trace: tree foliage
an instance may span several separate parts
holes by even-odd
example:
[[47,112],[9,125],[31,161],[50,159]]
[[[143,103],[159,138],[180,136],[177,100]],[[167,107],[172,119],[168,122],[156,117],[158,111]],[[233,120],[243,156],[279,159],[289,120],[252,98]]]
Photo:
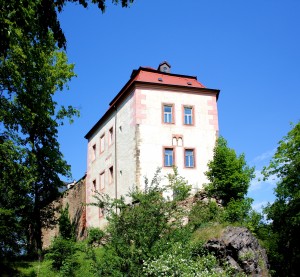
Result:
[[300,258],[300,240],[299,236],[300,230],[300,122],[298,122],[279,143],[277,150],[268,167],[264,168],[263,173],[266,179],[275,175],[279,180],[275,192],[276,198],[273,204],[269,204],[265,210],[268,219],[271,220],[270,226],[273,234],[271,240],[273,264],[278,275],[283,276],[295,276],[299,275],[299,269],[298,262]]
[[54,238],[46,256],[47,259],[51,260],[52,269],[57,270],[64,276],[74,276],[74,272],[78,265],[76,258],[76,252],[78,248],[75,242],[76,242],[74,225],[71,221],[69,215],[69,206],[68,204],[63,208],[61,209],[61,213],[58,221],[59,227],[59,236]]
[[[105,195],[98,194],[98,202],[93,204],[104,210],[109,223],[107,231],[109,235],[109,243],[105,245],[106,250],[101,269],[100,275],[107,276],[123,276],[123,274],[130,276],[142,276],[143,266],[144,261],[155,257],[164,250],[168,249],[172,246],[172,242],[177,241],[184,243],[184,238],[187,238],[189,231],[182,228],[180,219],[185,215],[180,207],[176,204],[178,201],[176,197],[172,202],[163,197],[163,193],[170,188],[160,186],[160,178],[158,171],[150,183],[146,180],[145,190],[134,188],[129,194],[132,204],[126,204],[124,198],[118,199],[110,199]],[[172,182],[178,183],[172,179]],[[183,183],[180,187],[183,188]]]
[[[106,8],[106,0],[23,0],[22,2],[15,0],[5,1],[7,0],[0,0],[0,34],[1,38],[0,43],[0,56],[5,55],[11,46],[12,34],[16,28],[22,31],[23,36],[30,37],[34,33],[36,34],[39,41],[47,40],[48,33],[49,29],[53,34],[55,40],[59,48],[66,47],[67,42],[58,18],[58,13],[62,11],[64,7],[67,3],[77,3],[85,8],[87,8],[89,4],[96,4],[101,11],[104,12]],[[129,7],[127,6],[135,0],[112,0],[112,3],[117,4],[121,3],[122,7]]]
[[[16,252],[22,245],[25,235],[27,236],[27,243],[33,251],[41,250],[41,229],[44,224],[48,224],[52,209],[43,209],[50,201],[58,195],[58,189],[62,184],[60,176],[70,177],[70,167],[63,158],[57,139],[57,127],[63,123],[65,118],[72,120],[73,115],[78,115],[78,111],[72,107],[60,107],[53,99],[55,92],[63,89],[69,80],[75,76],[73,70],[74,66],[67,63],[67,58],[64,51],[57,51],[66,48],[66,39],[60,25],[58,15],[67,3],[78,3],[85,8],[90,4],[96,4],[103,13],[106,7],[106,0],[25,0],[21,1],[11,0],[0,0],[0,143],[0,157],[1,163],[0,184],[0,220],[5,228],[0,228],[0,255]],[[134,0],[113,0],[112,3],[126,7]]]
[[76,240],[75,239],[75,227],[73,223],[71,222],[69,214],[69,204],[67,203],[66,207],[62,209],[61,208],[61,212],[58,223],[59,223],[59,228],[60,236],[64,239]]
[[167,176],[169,183],[168,188],[173,192],[172,199],[176,201],[180,201],[185,199],[189,197],[192,186],[188,184],[187,180],[183,177],[179,175],[178,169],[175,165],[173,168],[173,173],[169,173]]
[[4,256],[9,257],[20,251],[21,247],[23,247],[25,243],[25,231],[23,227],[24,219],[29,200],[27,199],[26,194],[29,185],[27,176],[29,171],[22,161],[23,149],[14,145],[12,141],[6,140],[4,136],[0,136],[0,162],[1,166],[0,175],[0,260],[3,260]]
[[[53,99],[55,92],[63,89],[66,83],[75,75],[73,71],[74,65],[67,63],[66,53],[57,50],[52,32],[48,32],[43,41],[38,40],[37,32],[25,37],[21,30],[11,25],[12,31],[10,35],[10,44],[5,56],[0,56],[0,116],[1,158],[2,166],[8,170],[0,175],[1,187],[5,188],[4,192],[10,191],[4,194],[0,204],[5,208],[12,210],[18,222],[24,224],[21,228],[28,230],[27,237],[30,246],[36,250],[41,249],[41,230],[43,223],[47,221],[51,214],[50,210],[41,209],[58,195],[58,188],[63,185],[60,176],[70,176],[70,167],[63,158],[57,139],[58,128],[66,117],[70,119],[79,112],[72,107],[60,107]],[[26,12],[31,13],[30,6]],[[22,215],[19,207],[23,208]]]
[[236,200],[240,200],[244,198],[248,190],[250,183],[251,179],[254,178],[254,168],[249,167],[246,163],[244,154],[237,156],[234,150],[229,148],[227,145],[227,141],[221,136],[217,141],[214,150],[213,160],[208,163],[208,170],[205,174],[210,182],[205,189],[209,195],[223,200],[225,206],[229,203],[231,199]]

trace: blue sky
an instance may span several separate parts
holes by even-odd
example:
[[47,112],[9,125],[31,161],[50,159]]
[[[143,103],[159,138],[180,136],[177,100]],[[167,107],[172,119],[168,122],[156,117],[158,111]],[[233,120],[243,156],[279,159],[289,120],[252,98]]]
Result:
[[59,139],[65,159],[71,164],[73,177],[77,180],[84,175],[86,168],[86,154],[87,142],[83,137],[108,108],[108,104],[128,80],[132,71],[140,66],[150,66],[156,68],[161,61],[166,60],[171,64],[173,73],[195,75],[207,87],[221,90],[218,105],[220,134],[227,139],[230,147],[235,149],[237,153],[245,153],[249,165],[255,166],[258,177],[253,181],[249,191],[249,196],[255,199],[255,208],[274,199],[273,190],[276,179],[265,182],[259,181],[261,168],[267,164],[276,149],[278,141],[290,130],[290,122],[297,122],[300,118],[299,114],[300,106],[300,0],[253,0],[249,1],[235,0],[184,0],[136,0],[129,9],[123,9],[119,6],[109,5],[105,14],[92,5],[87,10],[75,4],[68,4],[60,15],[61,24],[68,41],[67,52],[70,62],[75,63],[75,70],[78,76],[69,83],[70,90],[58,94],[57,101],[65,105],[72,105],[80,109],[81,115],[72,125],[64,125],[59,132]]

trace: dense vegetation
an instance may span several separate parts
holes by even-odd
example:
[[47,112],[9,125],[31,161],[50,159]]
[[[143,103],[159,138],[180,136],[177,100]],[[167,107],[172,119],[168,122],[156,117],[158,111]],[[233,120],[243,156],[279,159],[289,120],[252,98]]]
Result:
[[[59,188],[63,186],[62,177],[70,178],[70,167],[64,159],[57,140],[58,128],[68,118],[71,122],[73,117],[78,115],[78,111],[72,107],[63,107],[54,101],[54,95],[67,87],[67,83],[75,76],[73,64],[68,64],[67,57],[65,52],[66,40],[58,19],[58,14],[67,2],[76,2],[85,7],[90,3],[97,4],[101,10],[105,11],[105,0],[88,1],[84,0],[26,0],[22,1],[10,0],[0,0],[0,148],[0,224],[0,260],[25,252],[32,255],[41,257],[42,246],[41,239],[41,228],[46,225],[52,224],[51,219],[54,211],[49,205],[47,210],[43,208],[59,195]],[[122,7],[126,7],[132,0],[121,0]],[[119,0],[113,0],[113,4],[118,4]]]
[[[225,226],[237,222],[241,225],[251,226],[252,220],[250,210],[252,206],[240,204],[243,202],[234,202],[234,205],[229,204],[224,208],[217,205],[216,201],[199,202],[190,210],[185,208],[182,204],[189,195],[190,188],[185,179],[180,176],[174,167],[174,173],[168,175],[169,185],[163,188],[160,183],[162,177],[158,170],[151,182],[145,180],[145,190],[133,189],[129,194],[133,204],[129,205],[122,199],[110,199],[107,195],[99,194],[96,198],[96,202],[92,204],[104,210],[109,223],[106,230],[91,229],[86,243],[75,243],[72,225],[68,217],[67,207],[62,211],[60,219],[60,236],[55,238],[46,258],[50,272],[67,276],[76,276],[83,270],[87,276],[217,276],[226,276],[234,274],[231,267],[222,263],[205,249],[204,242],[209,238],[219,235],[216,230],[220,233]],[[172,196],[168,198],[162,196],[166,191],[173,192]],[[105,242],[100,251],[92,246],[96,244],[98,246]],[[89,260],[90,267],[82,264]],[[184,225],[188,216],[190,222]],[[240,195],[241,199],[244,199],[244,195]]]
[[[67,2],[76,2],[86,8],[89,3],[97,4],[101,11],[105,10],[105,0],[38,0],[10,1],[0,0],[0,165],[0,266],[3,274],[5,266],[11,267],[10,261],[22,254],[39,258],[34,269],[29,269],[22,275],[65,276],[123,275],[173,276],[219,276],[231,274],[231,269],[217,261],[215,257],[207,252],[202,245],[204,241],[228,224],[244,225],[257,235],[267,250],[274,276],[299,276],[297,262],[300,257],[300,195],[299,191],[300,171],[300,121],[295,125],[279,145],[270,165],[263,170],[265,178],[276,176],[279,180],[275,191],[276,201],[265,208],[264,213],[268,221],[262,221],[262,216],[251,209],[251,200],[246,195],[254,170],[247,166],[244,155],[237,156],[234,150],[229,148],[224,138],[219,138],[214,151],[214,159],[209,163],[207,175],[209,182],[205,189],[208,196],[222,201],[224,207],[219,207],[215,201],[198,202],[189,213],[178,204],[189,196],[189,187],[176,170],[169,177],[170,187],[160,188],[158,173],[144,191],[136,189],[129,194],[135,204],[127,205],[123,199],[113,200],[99,194],[97,205],[105,210],[109,224],[107,230],[90,229],[88,241],[79,243],[74,239],[74,227],[68,217],[68,208],[62,211],[60,221],[60,236],[55,238],[43,264],[42,259],[41,227],[52,224],[53,209],[42,209],[56,197],[62,184],[60,176],[70,177],[70,167],[64,159],[57,140],[58,127],[78,114],[76,108],[59,106],[53,99],[54,94],[63,90],[74,76],[74,65],[68,63],[65,49],[67,42],[57,16]],[[170,200],[161,196],[166,188],[175,192]],[[125,7],[134,0],[111,1]],[[99,249],[92,246],[104,241],[105,245]],[[189,216],[189,225],[181,224]]]
[[[300,258],[300,239],[299,235],[300,231],[300,122],[298,122],[280,142],[276,152],[268,167],[265,168],[263,172],[266,178],[272,176],[276,176],[279,180],[275,192],[276,199],[274,203],[268,205],[264,211],[270,223],[263,228],[264,232],[261,238],[264,238],[269,251],[269,257],[273,268],[279,276],[299,276],[300,272],[298,263]],[[265,235],[268,231],[268,236]]]
[[[78,276],[83,274],[87,276],[224,276],[231,276],[235,274],[232,268],[223,263],[205,249],[204,244],[208,239],[219,236],[225,226],[232,225],[246,226],[256,235],[267,250],[271,266],[271,273],[275,276],[296,276],[298,272],[296,262],[299,252],[299,241],[297,235],[299,228],[299,218],[297,182],[299,165],[299,122],[279,144],[277,151],[269,166],[263,170],[266,177],[277,174],[279,180],[276,192],[276,201],[265,209],[265,213],[270,222],[262,221],[262,216],[251,209],[251,199],[246,197],[247,189],[253,174],[253,169],[247,166],[243,156],[237,156],[233,150],[229,148],[224,138],[220,138],[216,145],[214,153],[214,160],[209,163],[209,169],[207,173],[210,177],[210,182],[205,189],[206,193],[214,198],[207,201],[199,201],[189,210],[183,205],[184,201],[189,195],[190,186],[178,173],[176,167],[173,174],[168,174],[169,186],[165,187],[160,186],[161,177],[158,170],[151,182],[146,180],[144,190],[135,189],[129,193],[133,204],[129,205],[122,199],[110,199],[107,195],[99,194],[96,198],[96,202],[92,204],[104,210],[109,223],[106,231],[95,228],[90,229],[88,239],[84,242],[75,242],[74,227],[70,221],[67,206],[62,212],[59,220],[60,236],[54,239],[51,247],[46,255],[43,263],[31,263],[27,269],[22,268],[22,264],[14,264],[24,276],[35,276],[39,270],[48,276]],[[212,189],[211,183],[215,181],[214,175],[222,185],[231,176],[244,176],[239,182],[235,182],[235,186],[242,188],[243,193],[224,186],[219,186],[219,190]],[[218,164],[222,164],[222,169],[226,174],[212,174],[216,169]],[[173,195],[170,199],[162,196],[166,190],[173,191]],[[214,199],[222,202],[224,206],[220,207]],[[183,224],[187,217],[189,220],[188,224]],[[227,151],[232,155],[224,155]]]

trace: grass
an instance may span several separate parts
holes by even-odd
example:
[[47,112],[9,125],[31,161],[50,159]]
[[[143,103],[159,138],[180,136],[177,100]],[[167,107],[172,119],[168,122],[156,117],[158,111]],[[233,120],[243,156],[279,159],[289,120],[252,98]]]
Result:
[[229,226],[232,227],[242,227],[241,223],[237,222],[236,223],[220,222],[209,222],[195,230],[195,231],[192,236],[192,241],[207,241],[214,238],[219,239],[222,235],[225,228]]
[[[78,249],[81,249],[76,252],[75,258],[78,264],[75,270],[74,275],[88,277],[97,276],[95,271],[96,267],[95,265],[100,261],[104,253],[105,249],[101,247],[99,248],[92,248],[92,250],[87,246],[87,242],[78,242]],[[13,274],[9,274],[6,276],[33,277],[33,276],[40,277],[59,277],[63,276],[60,272],[54,271],[51,267],[51,261],[47,259],[47,255],[44,260],[45,261],[40,262],[36,261],[27,261],[17,262],[13,264]],[[213,238],[219,238],[222,234],[223,230],[228,226],[228,224],[222,223],[215,223],[208,223],[204,226],[196,230],[192,236],[191,241],[193,242],[202,241],[206,241]]]
[[38,276],[42,276],[53,277],[58,276],[56,273],[51,270],[51,263],[49,260],[45,260],[41,262],[36,261],[32,262],[17,262],[15,265],[15,269],[17,270],[18,274],[17,276],[28,277]]
[[[2,276],[7,276],[30,277],[60,277],[63,275],[56,271],[51,268],[51,261],[46,258],[42,262],[34,261],[21,261],[10,264],[11,268],[7,270],[7,274],[1,275]],[[94,269],[93,265],[95,261],[99,261],[102,256],[104,252],[104,248],[93,248],[93,252],[88,250],[87,246],[85,242],[79,242],[81,250],[76,252],[76,259],[79,266],[75,270],[75,276],[91,277],[96,275],[91,271]]]
[[209,223],[204,226],[199,228],[193,233],[192,237],[192,241],[207,241],[214,238],[220,238],[222,234],[224,229],[228,226],[228,224],[222,223],[212,222],[214,223]]

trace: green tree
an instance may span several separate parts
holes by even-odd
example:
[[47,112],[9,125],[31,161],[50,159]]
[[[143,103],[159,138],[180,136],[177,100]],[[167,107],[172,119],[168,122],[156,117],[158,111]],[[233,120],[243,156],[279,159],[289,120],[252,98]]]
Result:
[[6,206],[8,202],[17,207],[19,201],[11,201],[11,195],[18,195],[17,198],[26,199],[21,206],[26,205],[23,209],[27,212],[22,215],[22,222],[27,222],[27,226],[23,226],[27,231],[28,241],[33,250],[37,251],[42,249],[41,234],[41,228],[51,214],[51,210],[42,209],[58,195],[58,188],[63,185],[60,176],[70,177],[70,168],[59,149],[59,144],[57,140],[58,126],[62,124],[65,117],[71,118],[79,112],[72,107],[60,107],[53,99],[55,92],[63,89],[66,83],[75,75],[73,71],[74,65],[67,63],[67,58],[64,52],[57,50],[52,33],[48,32],[47,40],[40,42],[34,33],[29,37],[23,36],[21,30],[15,29],[11,34],[10,47],[7,51],[7,55],[0,58],[0,119],[1,125],[0,134],[3,142],[1,146],[4,157],[9,154],[19,158],[11,160],[2,159],[4,167],[18,168],[22,170],[26,167],[26,175],[12,176],[15,172],[10,174],[14,183],[14,185],[3,173],[0,180],[1,186],[10,188],[11,194],[5,194],[1,202]]
[[28,191],[28,182],[27,178],[28,170],[22,161],[23,150],[15,146],[12,141],[6,140],[4,136],[0,136],[0,162],[1,166],[0,175],[0,261],[4,261],[4,257],[11,257],[15,253],[19,252],[22,246],[24,247],[26,236],[25,238],[26,233],[23,227],[23,220],[26,213],[26,208],[28,204],[28,200],[25,193]]
[[270,226],[273,233],[271,240],[274,268],[279,276],[299,276],[299,269],[298,262],[300,258],[300,240],[299,236],[300,228],[300,122],[298,122],[279,143],[277,150],[268,167],[264,168],[263,173],[266,179],[276,175],[279,180],[275,189],[276,198],[273,204],[269,204],[265,210],[268,219],[271,220]]
[[68,239],[75,240],[75,227],[73,223],[71,222],[69,214],[69,204],[67,203],[66,207],[62,209],[61,208],[61,212],[58,223],[59,223],[59,230],[60,234],[63,239]]
[[240,200],[244,199],[249,187],[251,179],[254,178],[254,167],[249,167],[246,163],[244,154],[237,156],[235,151],[227,146],[227,141],[223,137],[219,137],[216,143],[214,150],[213,160],[208,163],[208,170],[205,174],[210,182],[205,189],[209,195],[223,200],[225,206],[232,200]]
[[66,207],[61,209],[61,213],[58,221],[59,225],[59,236],[54,238],[46,256],[47,259],[51,260],[52,269],[57,270],[64,276],[75,276],[74,272],[78,265],[76,254],[76,251],[79,250],[76,244],[75,239],[76,241],[74,226],[71,221],[69,215],[69,204],[67,203]]
[[[70,176],[70,167],[64,160],[57,141],[57,129],[66,117],[71,118],[78,113],[73,107],[59,107],[53,98],[55,92],[63,89],[64,85],[74,76],[73,66],[67,63],[66,53],[57,50],[66,48],[66,40],[57,15],[67,3],[78,3],[85,8],[90,4],[97,4],[101,11],[105,12],[106,0],[25,0],[21,1],[11,0],[0,0],[0,123],[1,161],[0,186],[1,191],[0,210],[0,221],[8,228],[2,228],[0,232],[1,240],[0,248],[5,252],[18,248],[23,238],[24,230],[28,230],[27,235],[27,243],[36,251],[41,250],[41,229],[44,224],[48,224],[52,209],[43,209],[49,202],[58,195],[58,189],[62,184],[60,176]],[[126,7],[134,0],[113,0],[114,5],[121,3],[122,7]],[[7,230],[16,230],[13,233]]]
[[122,276],[125,274],[128,276],[142,276],[144,261],[156,257],[165,250],[170,248],[175,240],[184,243],[190,232],[181,226],[181,219],[184,215],[182,209],[176,204],[177,200],[169,201],[163,197],[163,193],[169,188],[160,186],[160,178],[158,172],[150,184],[146,181],[145,190],[133,189],[129,194],[132,204],[126,204],[123,198],[115,200],[110,199],[106,196],[101,194],[97,197],[98,201],[95,205],[105,210],[109,223],[108,227],[109,241],[105,246],[105,254],[99,275],[104,276]]
[[[42,42],[47,39],[49,29],[53,33],[55,42],[56,42],[59,48],[66,47],[67,42],[58,18],[58,13],[62,11],[64,7],[67,3],[77,3],[81,5],[85,8],[87,8],[89,4],[96,4],[101,11],[104,12],[106,8],[106,0],[24,0],[21,2],[17,0],[0,0],[0,56],[5,55],[11,46],[12,34],[16,28],[22,31],[23,36],[30,37],[33,32],[37,34],[37,39]],[[135,0],[112,0],[112,3],[117,4],[121,3],[122,7],[129,7],[127,6]]]

